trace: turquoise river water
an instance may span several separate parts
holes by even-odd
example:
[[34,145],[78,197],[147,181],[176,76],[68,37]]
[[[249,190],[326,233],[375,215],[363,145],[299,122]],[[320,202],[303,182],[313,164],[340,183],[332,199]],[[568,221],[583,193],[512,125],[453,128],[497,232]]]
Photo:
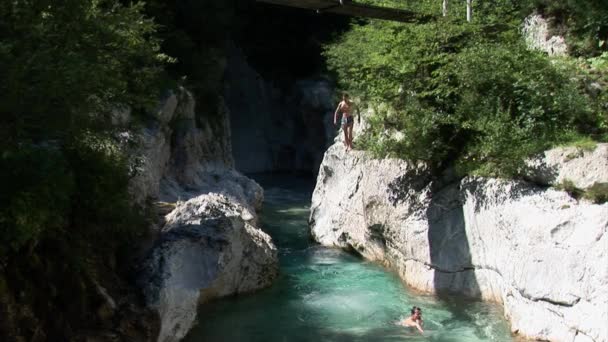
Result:
[[[265,203],[261,218],[263,229],[271,235],[279,250],[280,266],[280,275],[272,287],[253,294],[220,300],[205,304],[200,307],[196,325],[186,338],[185,342],[214,341],[437,341],[446,342],[513,341],[500,307],[496,305],[454,298],[442,298],[416,293],[403,286],[398,277],[381,267],[345,252],[316,245],[310,240],[307,223],[312,186],[312,182],[292,177],[265,177],[257,180],[265,187]],[[422,307],[425,333],[422,335],[415,331],[395,324],[399,319],[405,318],[413,305]]]

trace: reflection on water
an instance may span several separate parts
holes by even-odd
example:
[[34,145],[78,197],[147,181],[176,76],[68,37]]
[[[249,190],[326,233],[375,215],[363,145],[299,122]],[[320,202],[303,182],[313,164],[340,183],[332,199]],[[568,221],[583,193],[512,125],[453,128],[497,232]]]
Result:
[[[256,294],[220,300],[202,305],[199,310],[198,323],[185,340],[189,342],[200,341],[438,341],[446,342],[457,341],[511,341],[508,327],[498,306],[477,302],[466,302],[455,298],[447,302],[431,296],[423,296],[409,292],[401,283],[397,277],[380,267],[338,250],[325,248],[311,243],[307,227],[308,209],[313,183],[296,178],[276,179],[260,179],[265,188],[265,207],[261,217],[264,229],[272,236],[279,249],[281,274],[273,286]],[[413,305],[423,307],[425,336],[394,323],[404,317]]]

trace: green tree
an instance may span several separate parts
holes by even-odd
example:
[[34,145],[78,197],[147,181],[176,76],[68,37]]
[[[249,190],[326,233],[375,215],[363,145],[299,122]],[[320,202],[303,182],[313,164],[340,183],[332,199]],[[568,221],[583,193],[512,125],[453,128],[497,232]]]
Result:
[[118,269],[129,245],[145,226],[142,214],[130,204],[127,188],[129,176],[125,159],[115,139],[111,119],[114,110],[127,106],[136,113],[156,101],[159,91],[157,80],[167,59],[161,52],[154,22],[142,14],[143,3],[122,4],[115,0],[0,0],[0,140],[0,311],[3,315],[0,331],[0,340],[29,340],[42,339],[62,341],[72,339],[75,331],[98,328],[100,323],[95,314],[98,306],[97,284],[123,286],[124,282]]
[[113,0],[18,1],[0,2],[0,59],[3,65],[1,69],[3,81],[0,86],[0,115],[3,142],[13,146],[26,140],[65,139],[91,127],[97,129],[107,123],[112,109],[119,105],[140,106],[154,99],[156,93],[150,91],[150,86],[161,68],[164,57],[159,53],[159,42],[153,38],[155,23],[141,15],[142,3],[124,6]]
[[437,167],[456,164],[463,172],[476,172],[488,175],[510,176],[516,173],[523,158],[546,147],[583,136],[601,138],[606,130],[605,110],[598,109],[602,96],[588,96],[576,65],[551,60],[543,53],[527,50],[519,31],[527,4],[509,0],[493,2],[473,2],[475,15],[470,24],[461,13],[441,16],[441,4],[436,1],[406,2],[403,6],[418,12],[436,15],[436,20],[428,23],[408,24],[374,21],[353,25],[350,31],[326,47],[325,53],[329,66],[337,75],[342,87],[361,97],[363,101],[378,108],[370,121],[370,128],[360,140],[360,145],[374,152],[380,157],[391,155],[414,160],[425,160]]
[[34,244],[48,232],[58,233],[77,224],[80,232],[104,222],[107,228],[117,227],[114,208],[129,211],[125,199],[127,170],[112,134],[111,117],[113,110],[125,106],[138,110],[152,103],[157,95],[156,81],[167,57],[160,53],[159,42],[154,36],[156,25],[142,14],[143,3],[123,5],[114,0],[95,0],[35,1],[17,0],[0,2],[0,76],[3,81],[0,85],[0,177],[2,192],[0,196],[0,235],[5,253],[7,247],[17,250],[25,244]]

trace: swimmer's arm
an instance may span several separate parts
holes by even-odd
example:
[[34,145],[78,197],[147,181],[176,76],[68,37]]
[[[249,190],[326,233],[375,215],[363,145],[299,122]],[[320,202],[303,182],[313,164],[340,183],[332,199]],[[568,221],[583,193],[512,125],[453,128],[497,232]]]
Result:
[[424,333],[424,332],[420,324],[416,322],[415,325],[415,326],[419,331],[421,334]]

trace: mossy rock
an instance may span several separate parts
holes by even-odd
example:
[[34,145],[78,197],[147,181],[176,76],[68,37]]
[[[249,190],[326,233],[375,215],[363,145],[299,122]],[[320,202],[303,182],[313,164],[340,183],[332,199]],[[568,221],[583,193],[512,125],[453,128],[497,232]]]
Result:
[[604,183],[596,182],[591,186],[585,189],[581,189],[575,186],[571,180],[566,179],[556,186],[557,189],[567,192],[571,196],[577,200],[583,198],[588,200],[596,204],[602,204],[608,202],[608,183]]
[[603,183],[595,182],[591,187],[587,188],[585,193],[585,197],[594,203],[598,204],[602,204],[608,202],[608,183]]

